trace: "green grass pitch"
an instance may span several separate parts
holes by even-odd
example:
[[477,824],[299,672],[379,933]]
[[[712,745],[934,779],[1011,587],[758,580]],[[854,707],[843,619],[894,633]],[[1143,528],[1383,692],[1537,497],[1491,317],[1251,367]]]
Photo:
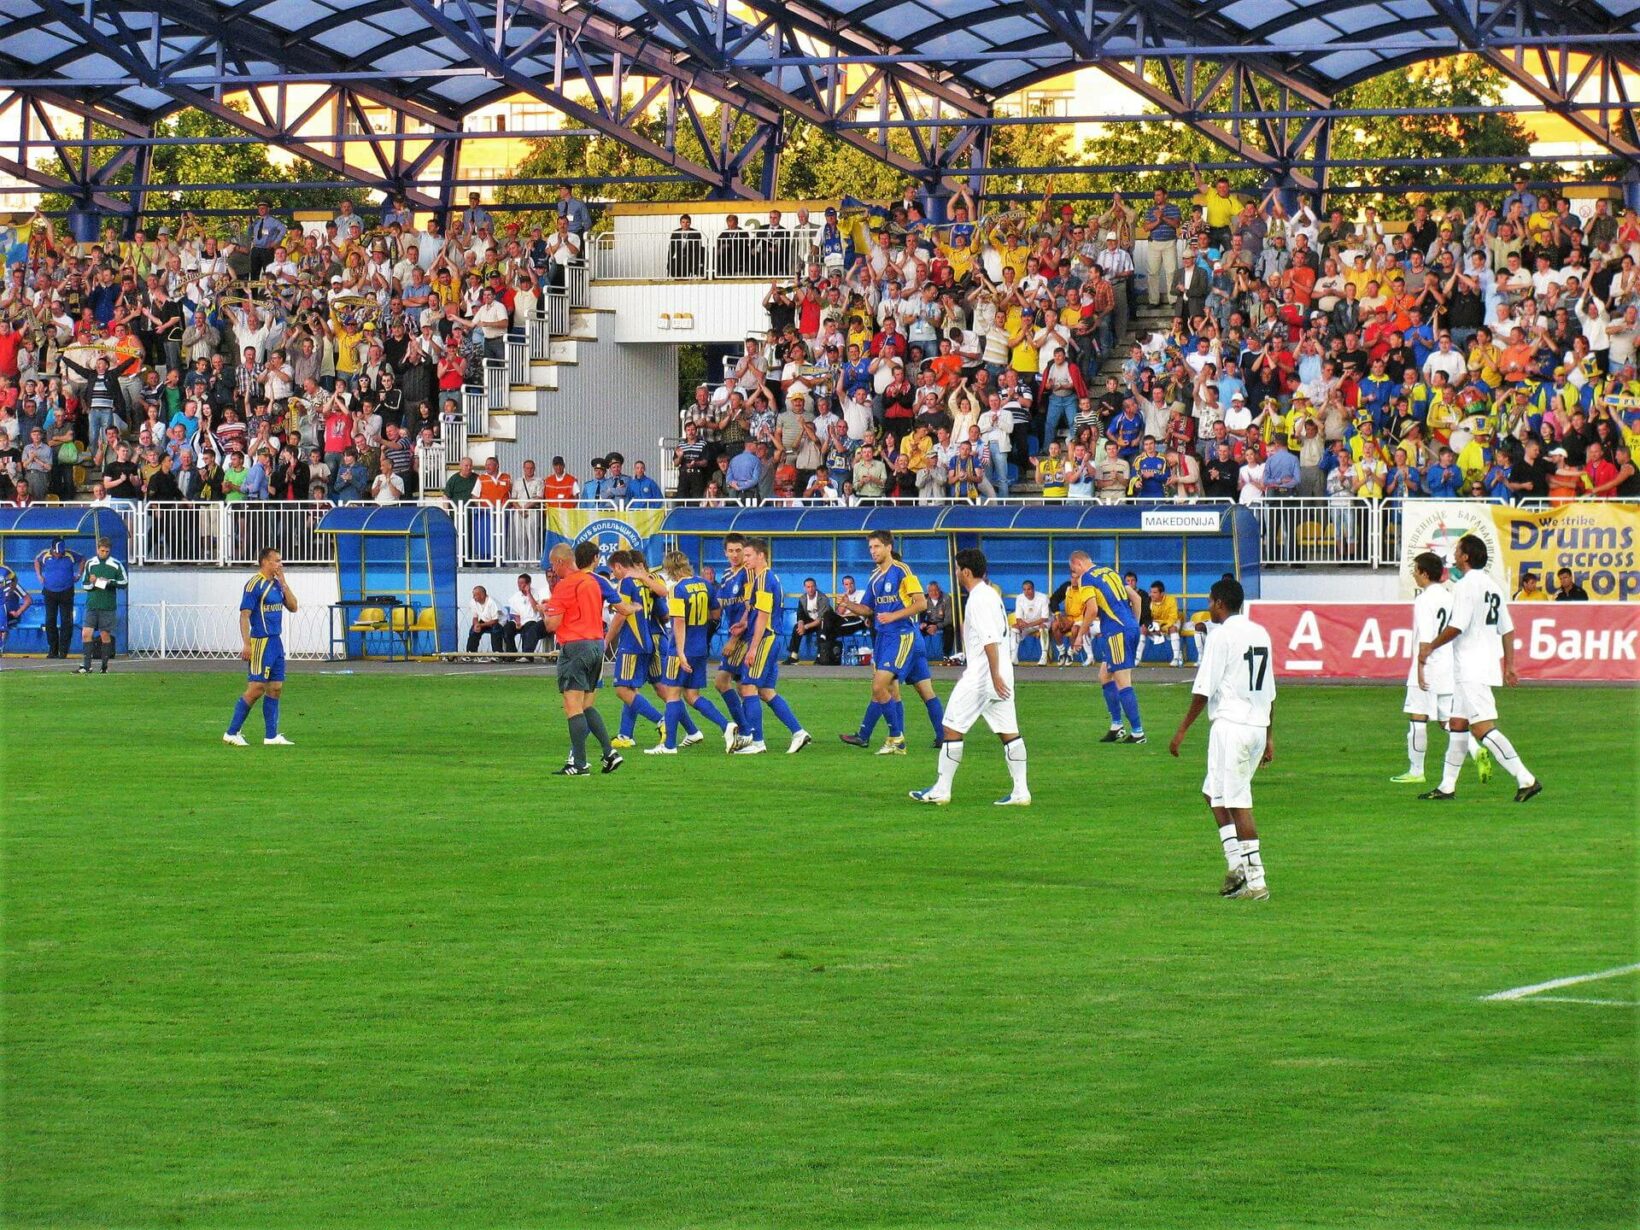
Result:
[[1104,747],[1097,687],[1027,676],[1020,693],[1036,806],[993,808],[1008,780],[993,738],[975,735],[950,808],[919,808],[904,793],[933,779],[926,718],[911,705],[912,756],[882,760],[838,744],[866,702],[865,682],[790,681],[788,697],[820,741],[803,755],[728,760],[715,742],[668,760],[632,755],[616,777],[552,779],[567,744],[550,677],[292,676],[283,725],[298,747],[241,749],[219,743],[240,676],[115,672],[105,679],[8,671],[0,680],[4,762],[4,1224],[9,1227],[1170,1227],[1633,1227],[1637,1216],[1637,974],[1563,993],[1607,1002],[1481,1001],[1487,993],[1636,962],[1636,695],[1611,689],[1501,692],[1505,727],[1549,790],[1521,808],[1503,777],[1481,789],[1467,768],[1457,805],[1423,804],[1385,779],[1404,768],[1399,688],[1286,688],[1277,705],[1277,760],[1256,782],[1272,901],[1221,902],[1222,856],[1200,798],[1205,723],[1174,762],[1165,744],[1187,700],[1183,686],[1142,685],[1149,746]]

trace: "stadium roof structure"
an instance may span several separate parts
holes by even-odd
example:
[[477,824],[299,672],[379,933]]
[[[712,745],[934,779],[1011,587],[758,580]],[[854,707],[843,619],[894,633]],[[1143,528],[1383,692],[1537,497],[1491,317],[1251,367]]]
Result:
[[[655,159],[671,178],[705,183],[715,197],[770,197],[779,154],[793,117],[818,125],[930,187],[985,177],[991,128],[1022,120],[997,115],[997,101],[1041,80],[1095,65],[1155,108],[1136,116],[1053,117],[1051,122],[1153,120],[1188,123],[1224,148],[1226,164],[1301,191],[1326,189],[1332,124],[1372,114],[1418,114],[1336,107],[1340,90],[1397,66],[1445,55],[1473,53],[1536,97],[1533,109],[1558,114],[1633,176],[1640,166],[1638,0],[34,0],[11,0],[0,33],[0,170],[97,209],[138,216],[146,190],[189,187],[147,182],[154,147],[202,138],[153,135],[158,120],[190,106],[223,119],[251,140],[280,146],[345,181],[446,208],[459,188],[454,146],[498,134],[464,131],[463,119],[482,106],[520,94],[558,110],[581,133],[606,134]],[[344,132],[312,134],[315,116],[342,116]],[[663,109],[664,134],[636,122]],[[369,117],[386,109],[393,131],[380,132]],[[347,158],[349,142],[368,144],[368,159]],[[245,113],[223,101],[230,94],[248,99]],[[48,170],[33,165],[46,152],[57,156]]]

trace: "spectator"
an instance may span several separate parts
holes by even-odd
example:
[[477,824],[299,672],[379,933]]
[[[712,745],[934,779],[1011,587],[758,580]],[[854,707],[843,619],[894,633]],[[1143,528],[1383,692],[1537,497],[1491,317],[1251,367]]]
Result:
[[405,497],[405,487],[403,479],[396,473],[390,459],[384,456],[380,462],[380,471],[372,482],[370,492],[372,500],[377,504],[384,505],[396,503]]
[[1554,601],[1589,601],[1589,596],[1586,590],[1576,582],[1574,575],[1569,568],[1560,568],[1557,573],[1557,587],[1554,597]]

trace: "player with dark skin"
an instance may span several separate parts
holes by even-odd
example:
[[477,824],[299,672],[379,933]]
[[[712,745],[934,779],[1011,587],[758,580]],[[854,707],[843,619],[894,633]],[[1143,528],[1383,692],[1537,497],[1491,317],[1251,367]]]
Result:
[[[1218,827],[1234,824],[1238,841],[1250,841],[1259,839],[1252,808],[1231,808],[1214,806],[1209,795],[1204,794]],[[1169,744],[1169,753],[1177,759],[1188,731],[1205,710],[1207,703],[1207,696],[1192,692],[1187,710]],[[1209,599],[1209,613],[1213,623],[1222,624],[1232,613],[1219,598],[1213,597]],[[1266,734],[1264,751],[1259,763],[1262,767],[1270,765],[1274,758],[1273,720]],[[1226,875],[1225,891],[1239,884],[1237,873],[1231,872]]]

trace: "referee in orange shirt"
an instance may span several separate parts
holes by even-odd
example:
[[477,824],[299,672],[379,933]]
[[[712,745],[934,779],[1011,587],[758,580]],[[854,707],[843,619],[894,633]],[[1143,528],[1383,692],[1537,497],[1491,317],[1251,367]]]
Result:
[[586,759],[586,745],[589,732],[602,747],[602,771],[607,774],[619,768],[624,760],[613,747],[595,700],[603,663],[605,631],[603,589],[590,569],[599,556],[596,543],[585,542],[572,549],[564,543],[554,547],[548,556],[555,581],[544,609],[545,630],[556,635],[559,648],[557,678],[570,733],[571,758],[555,775],[582,776],[591,774]]

